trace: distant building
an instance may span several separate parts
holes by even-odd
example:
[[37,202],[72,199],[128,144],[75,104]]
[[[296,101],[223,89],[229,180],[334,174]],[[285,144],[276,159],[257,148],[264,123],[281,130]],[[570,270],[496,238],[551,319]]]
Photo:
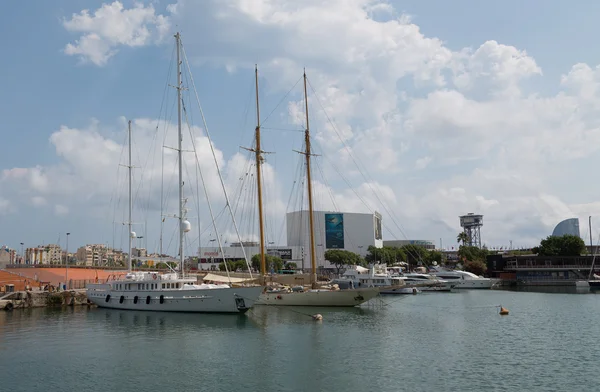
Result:
[[6,246],[2,246],[1,248],[0,246],[0,269],[4,269],[7,265],[11,264],[15,264],[17,258],[16,251]]
[[76,253],[75,256],[77,264],[87,266],[107,266],[122,265],[124,258],[124,252],[110,248],[104,244],[89,244],[79,248]]
[[578,218],[570,218],[565,220],[564,220],[557,224],[553,231],[552,236],[574,235],[580,237],[579,220]]
[[147,257],[147,250],[144,248],[132,248],[132,257],[138,258],[141,257]]
[[[360,213],[321,211],[313,211],[314,232],[316,253],[316,263],[318,267],[333,268],[325,259],[324,254],[327,250],[338,249],[350,251],[358,254],[363,257],[367,254],[369,245],[379,248],[383,247],[382,232],[382,216],[378,213]],[[309,214],[306,210],[290,212],[286,214],[287,238],[287,247],[299,247],[304,250],[301,264],[297,266],[307,269],[311,267],[310,255]]]
[[27,248],[25,251],[25,264],[61,264],[63,259],[62,252],[60,245],[54,244],[50,244],[46,245],[39,245],[36,247]]
[[383,246],[388,247],[401,247],[407,245],[413,245],[417,246],[422,247],[429,250],[435,250],[436,248],[435,241],[429,240],[383,240]]

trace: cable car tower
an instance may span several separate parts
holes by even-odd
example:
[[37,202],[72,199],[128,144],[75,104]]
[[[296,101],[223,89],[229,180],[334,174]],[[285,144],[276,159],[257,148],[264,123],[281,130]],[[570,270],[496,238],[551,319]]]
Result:
[[480,231],[483,224],[483,215],[476,215],[472,213],[468,213],[467,215],[460,216],[460,225],[463,229],[464,233],[466,233],[468,237],[467,244],[469,246],[475,246],[481,249],[481,236]]

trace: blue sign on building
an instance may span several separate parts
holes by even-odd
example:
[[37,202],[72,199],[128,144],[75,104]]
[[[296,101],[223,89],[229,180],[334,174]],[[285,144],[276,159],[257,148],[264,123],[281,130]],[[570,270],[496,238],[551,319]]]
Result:
[[325,214],[325,233],[326,249],[344,249],[344,235],[343,214],[339,213],[334,214]]

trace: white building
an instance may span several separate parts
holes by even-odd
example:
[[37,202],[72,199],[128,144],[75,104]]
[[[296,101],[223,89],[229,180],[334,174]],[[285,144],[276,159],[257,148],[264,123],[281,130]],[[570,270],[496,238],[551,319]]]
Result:
[[[255,243],[244,243],[243,251],[239,244],[234,244],[228,247],[223,247],[223,254],[218,247],[199,247],[200,259],[198,265],[198,269],[205,270],[217,270],[220,263],[222,263],[224,258],[232,261],[244,259],[244,250],[249,260],[255,255],[260,253],[259,245]],[[280,257],[284,263],[293,262],[300,268],[302,263],[302,251],[301,247],[293,246],[270,246],[266,248],[266,253],[271,255]]]
[[[313,218],[317,264],[317,267],[333,268],[325,259],[323,254],[329,249],[340,249],[350,251],[365,257],[369,246],[383,247],[382,234],[381,216],[378,212],[374,214],[366,213],[347,213],[324,211],[313,211]],[[309,213],[305,210],[287,213],[286,217],[287,233],[287,246],[303,248],[303,263],[297,265],[306,269],[311,267],[310,256]]]

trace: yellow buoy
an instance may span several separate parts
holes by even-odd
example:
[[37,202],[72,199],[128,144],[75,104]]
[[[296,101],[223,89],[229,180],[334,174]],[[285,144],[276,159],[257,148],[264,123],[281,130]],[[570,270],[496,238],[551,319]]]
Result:
[[499,314],[502,315],[509,315],[509,313],[508,309],[505,308],[501,306],[500,305],[500,309]]

